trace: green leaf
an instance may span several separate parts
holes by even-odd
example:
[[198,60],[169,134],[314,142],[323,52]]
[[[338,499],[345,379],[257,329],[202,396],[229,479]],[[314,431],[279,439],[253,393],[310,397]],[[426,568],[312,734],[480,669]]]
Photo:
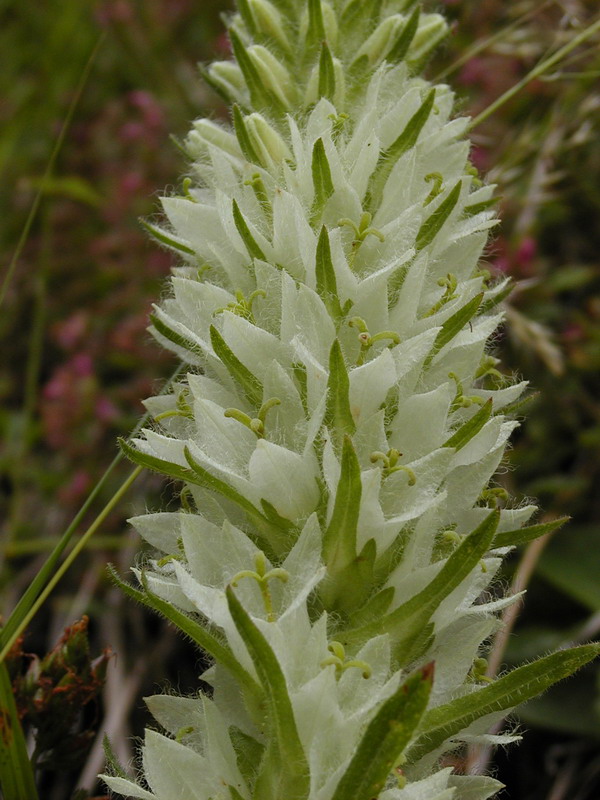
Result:
[[251,102],[255,109],[265,108],[272,112],[285,113],[285,108],[277,96],[265,86],[245,46],[234,29],[230,28],[228,32],[232,47],[234,56],[242,73],[250,95]]
[[144,591],[140,591],[120,578],[113,565],[109,564],[107,568],[111,581],[131,599],[161,614],[166,618],[180,631],[198,646],[226,668],[235,678],[238,683],[255,699],[259,699],[262,694],[261,688],[254,679],[237,660],[226,643],[218,639],[204,627],[170,603],[162,599],[148,588],[147,581],[142,573],[142,583]]
[[417,31],[420,17],[420,8],[418,5],[413,11],[411,15],[403,26],[395,43],[387,55],[386,60],[392,63],[398,63],[404,59],[407,53]]
[[326,36],[321,3],[321,0],[308,0],[308,28],[306,36],[306,43],[307,49],[311,49],[324,40]]
[[431,690],[433,675],[433,665],[428,665],[411,676],[407,680],[381,707],[368,726],[346,770],[336,788],[332,800],[370,800],[377,797],[383,789],[389,775],[408,745],[426,710]]
[[590,644],[558,652],[516,669],[483,688],[431,710],[424,717],[421,727],[422,734],[408,752],[409,763],[414,763],[443,744],[446,740],[455,736],[479,718],[492,713],[506,711],[538,695],[554,684],[572,674],[600,654],[600,644]]
[[429,91],[420,107],[410,119],[401,133],[388,149],[380,155],[374,172],[371,178],[368,194],[371,198],[374,205],[378,205],[386,182],[396,163],[406,152],[414,147],[422,130],[430,115],[434,105],[436,89],[432,87]]
[[183,253],[187,255],[196,255],[195,251],[176,236],[140,217],[139,222],[146,232],[150,234],[155,240],[164,245],[177,252]]
[[305,800],[308,794],[310,783],[308,766],[298,733],[284,674],[278,660],[269,643],[238,600],[231,586],[227,586],[226,593],[229,609],[234,623],[247,649],[266,694],[268,713],[273,732],[282,771],[279,780],[280,796],[290,800]]
[[337,324],[342,319],[342,310],[338,294],[336,277],[331,254],[329,235],[326,227],[322,226],[316,250],[316,288],[317,292],[323,301],[330,315]]
[[[374,566],[377,554],[377,548],[375,539],[371,538],[366,543],[361,551],[348,563],[326,578],[320,586],[320,595],[324,606],[329,612],[333,611],[347,615],[361,608],[373,590],[374,582]],[[352,592],[348,591],[348,586],[352,586]]]
[[248,2],[248,0],[237,0],[236,5],[242,19],[248,31],[255,39],[257,35],[257,29],[255,20]]
[[578,527],[571,526],[567,535],[554,538],[543,553],[537,568],[540,574],[554,586],[595,612],[600,611],[600,529],[597,524]]
[[234,103],[232,107],[234,128],[235,134],[243,154],[248,161],[257,165],[264,166],[261,161],[256,151],[252,142],[246,126],[244,116],[238,104]]
[[400,666],[406,665],[415,655],[415,647],[429,637],[431,631],[426,629],[433,614],[444,600],[479,564],[483,557],[489,549],[499,522],[500,515],[498,510],[493,510],[477,528],[464,538],[460,545],[448,559],[438,574],[424,589],[386,616],[366,625],[350,630],[339,635],[340,641],[359,644],[383,631],[389,632],[392,642],[395,656]]
[[484,295],[484,292],[477,295],[443,323],[439,332],[437,335],[432,348],[425,361],[424,368],[427,368],[437,353],[457,335],[469,322],[477,313]]
[[475,204],[466,205],[463,210],[463,217],[472,217],[492,207],[498,203],[499,197],[495,196],[493,197]]
[[320,97],[324,97],[328,99],[332,102],[334,101],[336,86],[334,62],[332,56],[331,51],[326,41],[322,41],[321,50],[319,61],[319,75],[318,92]]
[[253,785],[258,767],[264,754],[265,746],[259,742],[253,737],[246,733],[234,725],[230,725],[229,730],[230,738],[235,750],[237,764],[241,774],[248,785]]
[[322,211],[327,201],[334,191],[334,187],[329,164],[322,139],[318,138],[313,146],[312,159],[312,176],[315,193],[312,214],[312,219],[315,223]]
[[150,314],[150,320],[156,331],[169,341],[181,348],[186,350],[195,355],[201,357],[205,356],[204,352],[198,344],[172,329],[162,320],[156,314]]
[[381,619],[390,606],[395,594],[395,589],[392,587],[388,587],[378,592],[350,616],[350,621],[353,627],[360,627]]
[[219,331],[215,327],[211,325],[210,330],[210,336],[212,345],[216,355],[220,359],[227,369],[232,378],[239,384],[246,397],[251,404],[259,408],[263,400],[263,388],[262,384],[259,380],[235,355],[227,344]]
[[439,232],[455,207],[459,199],[463,182],[459,180],[452,190],[436,209],[423,223],[417,234],[415,246],[418,251],[422,250],[432,242]]
[[514,287],[512,280],[508,280],[505,287],[499,291],[492,297],[486,300],[481,304],[480,313],[483,314],[487,313],[497,306],[510,295]]
[[388,302],[388,310],[391,310],[397,302],[403,285],[409,270],[413,263],[414,259],[411,260],[400,266],[391,274],[387,284]]
[[1,732],[0,739],[0,784],[4,800],[37,800],[38,796],[34,776],[34,772],[27,751],[26,741],[22,729],[7,667],[5,663],[0,663],[0,716]]
[[457,451],[461,449],[478,434],[490,418],[492,411],[492,398],[489,398],[473,416],[462,425],[456,431],[442,446],[456,449]]
[[334,575],[356,558],[356,537],[362,490],[360,465],[350,437],[346,435],[343,442],[340,477],[337,488],[331,520],[323,536],[323,558],[330,574]]
[[273,544],[282,533],[275,528],[269,521],[250,501],[227,483],[212,475],[194,460],[188,448],[184,448],[184,454],[190,465],[189,469],[140,451],[123,439],[119,439],[119,444],[125,455],[133,462],[143,467],[175,479],[196,485],[214,492],[233,502],[248,514],[259,527],[261,533]]
[[513,530],[497,533],[493,542],[492,549],[526,544],[540,537],[557,530],[569,521],[570,517],[566,516],[554,520]]
[[[113,748],[109,738],[105,732],[102,742],[106,766],[109,768],[110,774],[127,780],[129,777],[120,762]],[[108,567],[109,572],[112,567],[109,563]]]
[[44,195],[52,195],[66,198],[84,203],[94,207],[100,206],[103,201],[102,197],[87,180],[77,175],[49,177],[48,176],[32,179],[30,184],[35,188],[41,190]]
[[378,20],[382,4],[382,0],[351,0],[345,7],[340,19],[340,28],[346,33],[353,32],[361,28],[367,30],[372,27],[372,24]]
[[236,228],[242,239],[251,258],[256,258],[265,261],[267,260],[262,250],[254,238],[245,219],[240,210],[237,202],[234,198],[232,202],[233,217]]
[[336,444],[340,445],[344,434],[352,435],[357,428],[351,413],[349,397],[349,379],[339,339],[335,339],[331,347],[329,363],[329,372],[325,418],[325,423],[331,434],[336,440]]

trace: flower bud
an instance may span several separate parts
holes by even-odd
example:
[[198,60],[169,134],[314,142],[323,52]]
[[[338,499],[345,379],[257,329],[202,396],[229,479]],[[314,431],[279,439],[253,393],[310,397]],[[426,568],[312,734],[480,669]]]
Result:
[[291,158],[291,154],[287,146],[282,138],[279,134],[265,119],[261,114],[255,112],[249,115],[245,120],[247,131],[253,146],[263,163],[276,165],[288,158]]

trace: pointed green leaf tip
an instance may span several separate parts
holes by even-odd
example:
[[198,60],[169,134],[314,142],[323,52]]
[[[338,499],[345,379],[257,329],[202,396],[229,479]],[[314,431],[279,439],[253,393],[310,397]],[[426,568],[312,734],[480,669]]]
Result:
[[225,366],[232,377],[241,388],[250,403],[258,407],[261,405],[263,398],[263,388],[260,381],[237,357],[229,347],[221,334],[215,327],[211,325],[210,330],[211,343],[215,353]]
[[316,277],[316,289],[334,322],[338,323],[341,320],[343,313],[338,295],[336,275],[332,260],[329,236],[327,228],[323,225],[318,241],[316,253],[316,263],[315,267]]
[[322,41],[321,52],[319,62],[319,95],[326,98],[332,102],[334,101],[336,87],[334,62],[332,56],[331,51],[326,41]]
[[355,432],[356,426],[351,411],[349,397],[349,378],[343,354],[339,340],[335,339],[331,348],[329,363],[329,374],[325,420],[327,426],[335,444],[341,445],[343,434],[351,435]]
[[230,613],[234,623],[249,653],[268,700],[269,719],[280,759],[279,765],[283,773],[278,778],[278,784],[281,796],[289,800],[305,800],[308,794],[310,782],[308,766],[298,733],[285,677],[275,654],[262,633],[252,620],[237,598],[231,586],[227,586],[226,595]]
[[356,557],[356,538],[362,489],[360,466],[350,436],[344,436],[340,475],[331,519],[323,538],[323,557],[330,574],[334,575],[350,563]]
[[389,775],[409,743],[425,712],[428,702],[433,679],[433,663],[413,674],[382,706],[367,728],[356,751],[331,800],[372,800],[377,797],[384,787]]
[[322,138],[318,138],[314,144],[312,156],[312,173],[315,196],[314,194],[313,211],[312,218],[315,223],[319,218],[327,201],[334,191],[334,187],[330,167]]
[[431,710],[425,715],[421,728],[422,732],[408,753],[409,762],[414,763],[427,754],[438,748],[445,741],[465,730],[471,723],[491,713],[507,711],[543,692],[557,682],[571,675],[600,654],[600,644],[596,643],[558,652],[516,669],[483,688]]

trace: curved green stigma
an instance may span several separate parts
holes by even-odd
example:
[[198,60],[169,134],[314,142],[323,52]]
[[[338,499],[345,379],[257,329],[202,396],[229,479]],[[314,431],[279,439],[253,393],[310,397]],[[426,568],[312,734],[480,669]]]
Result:
[[268,583],[271,579],[277,579],[284,583],[288,582],[289,576],[289,572],[282,568],[273,568],[267,571],[267,562],[265,554],[259,550],[254,556],[255,570],[243,570],[237,573],[230,581],[231,586],[236,587],[239,581],[244,578],[250,578],[256,581],[259,587],[263,600],[268,622],[273,622],[277,619],[273,610],[272,599]]
[[360,366],[364,363],[365,357],[370,348],[378,341],[390,340],[388,348],[392,349],[396,345],[400,344],[401,340],[398,334],[392,331],[382,331],[372,336],[368,330],[365,320],[360,317],[354,316],[348,322],[348,326],[358,329],[358,339],[361,347],[357,361],[355,366]]
[[160,421],[164,419],[177,416],[192,419],[194,418],[193,411],[188,402],[189,390],[186,386],[178,396],[176,402],[176,407],[175,409],[163,412],[154,417],[154,421]]
[[452,300],[459,296],[456,292],[458,284],[457,276],[452,273],[448,273],[446,277],[438,279],[437,284],[441,287],[445,287],[445,291],[441,298],[427,311],[424,317],[429,317],[436,313],[445,305]]
[[345,670],[352,668],[357,668],[361,670],[363,678],[368,679],[372,676],[372,668],[367,662],[357,659],[347,659],[344,646],[338,641],[329,642],[328,650],[333,654],[322,661],[319,665],[323,668],[332,665],[335,667],[335,676],[338,681]]
[[438,172],[434,172],[426,175],[424,179],[427,183],[434,183],[429,194],[422,205],[426,206],[431,203],[443,190],[443,176]]
[[509,500],[509,493],[503,487],[495,487],[493,488],[487,488],[480,493],[478,501],[492,508],[497,508],[499,500]]
[[269,410],[275,406],[280,405],[281,401],[277,398],[269,398],[260,408],[256,418],[252,418],[244,412],[235,408],[229,408],[225,410],[224,415],[226,417],[235,419],[247,427],[260,438],[264,438],[266,416]]
[[460,408],[468,408],[474,404],[480,405],[484,405],[485,401],[482,397],[475,395],[468,396],[464,394],[462,382],[458,376],[453,372],[448,373],[448,377],[456,383],[456,393],[450,407],[450,411],[455,411]]
[[213,313],[213,316],[228,311],[241,317],[254,324],[255,320],[252,310],[253,304],[257,297],[266,297],[266,292],[261,289],[257,289],[250,294],[247,299],[241,290],[236,290],[235,294],[236,300],[229,303],[224,307],[217,308]]
[[376,463],[380,460],[383,464],[382,475],[384,479],[395,472],[402,471],[408,475],[408,485],[413,486],[416,482],[416,477],[414,471],[408,467],[397,463],[402,454],[396,449],[392,448],[385,453],[381,451],[374,451],[370,456],[371,463]]

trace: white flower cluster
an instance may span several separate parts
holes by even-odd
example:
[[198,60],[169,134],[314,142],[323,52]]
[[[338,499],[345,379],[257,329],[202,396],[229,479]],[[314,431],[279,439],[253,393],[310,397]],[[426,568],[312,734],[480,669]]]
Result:
[[[212,697],[151,696],[147,705],[165,733],[147,730],[143,751],[144,788],[120,773],[104,779],[116,793],[151,800],[485,800],[501,786],[492,778],[458,776],[438,766],[441,754],[469,742],[512,739],[486,736],[491,720],[544,686],[537,672],[486,684],[480,648],[497,627],[496,611],[512,600],[484,597],[508,547],[528,537],[519,529],[535,508],[497,509],[503,490],[488,487],[515,423],[500,413],[518,399],[525,384],[508,385],[487,351],[507,288],[477,266],[493,220],[492,187],[481,184],[469,162],[464,119],[452,119],[453,92],[414,75],[446,30],[440,15],[422,13],[408,0],[240,0],[229,29],[236,61],[213,64],[205,76],[233,104],[231,125],[198,120],[186,142],[192,161],[182,197],[163,197],[166,225],[147,224],[156,237],[179,254],[170,296],[153,314],[153,333],[190,366],[173,393],[146,401],[156,424],[125,449],[135,461],[184,482],[181,513],[148,514],[131,521],[158,556],[137,573],[141,588],[125,590],[163,613],[216,659],[201,679],[214,687]],[[548,660],[545,681],[557,679],[559,667]]]

